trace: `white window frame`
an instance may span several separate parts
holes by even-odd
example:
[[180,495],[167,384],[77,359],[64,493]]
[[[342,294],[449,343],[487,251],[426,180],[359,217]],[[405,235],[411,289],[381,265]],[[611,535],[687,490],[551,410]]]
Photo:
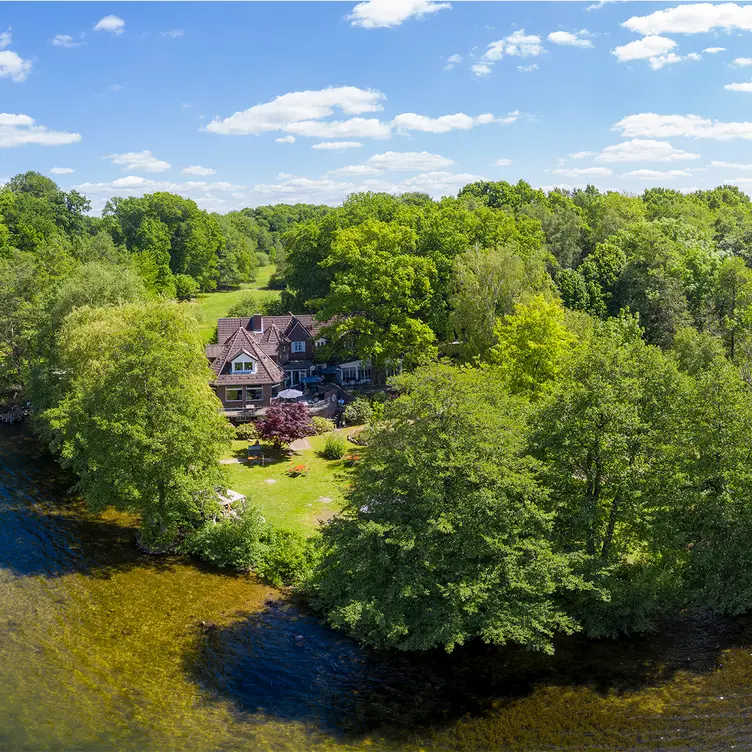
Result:
[[[263,401],[263,387],[246,387],[246,401]],[[251,391],[256,391],[259,393],[259,397],[254,397],[250,396]]]
[[326,345],[328,341],[324,338],[320,338],[315,341],[315,346],[318,347],[322,347]]
[[[244,374],[256,372],[256,361],[246,353],[244,353],[232,361],[232,373]],[[250,369],[246,366],[250,365]]]
[[[243,387],[225,387],[225,402],[243,402]],[[229,396],[229,391],[240,391],[240,397],[236,399],[231,399]]]
[[306,342],[297,340],[296,341],[292,341],[291,346],[291,351],[294,353],[298,353],[305,352],[306,348]]

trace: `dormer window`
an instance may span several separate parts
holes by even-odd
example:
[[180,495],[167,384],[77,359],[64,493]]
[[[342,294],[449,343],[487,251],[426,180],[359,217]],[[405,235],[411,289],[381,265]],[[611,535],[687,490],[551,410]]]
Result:
[[293,341],[292,344],[292,349],[291,347],[293,353],[301,353],[306,351],[306,345],[305,341]]
[[328,341],[324,338],[320,338],[315,341],[316,348],[317,347],[322,347],[326,345]]
[[246,373],[256,373],[256,361],[247,354],[246,353],[242,353],[232,361],[232,372],[237,374]]

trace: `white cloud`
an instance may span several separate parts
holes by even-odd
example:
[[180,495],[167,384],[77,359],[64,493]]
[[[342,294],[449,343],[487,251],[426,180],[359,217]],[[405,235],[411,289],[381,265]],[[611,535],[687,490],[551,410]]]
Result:
[[598,153],[590,151],[578,151],[569,155],[570,158],[576,160],[594,156]]
[[109,32],[115,35],[123,34],[125,27],[125,20],[113,15],[108,15],[99,20],[93,28],[94,31],[104,31]]
[[383,153],[374,155],[366,161],[370,166],[389,171],[420,171],[433,170],[454,164],[453,160],[444,157],[440,155],[430,153],[425,151],[421,152],[398,152],[388,151]]
[[12,39],[11,26],[5,31],[0,33],[0,50],[7,48],[12,43]]
[[661,138],[684,137],[704,138],[722,141],[736,139],[752,140],[752,122],[725,122],[708,119],[695,115],[661,115],[654,113],[640,113],[625,117],[613,126],[612,130],[621,131],[622,136],[628,138]]
[[190,166],[186,167],[181,170],[181,174],[187,175],[208,176],[216,174],[216,170],[196,165],[197,166]]
[[746,5],[740,6],[734,3],[713,4],[709,3],[692,3],[654,12],[646,16],[634,16],[625,21],[622,26],[633,31],[646,35],[652,34],[679,33],[687,34],[706,33],[717,28],[729,32],[735,30],[752,31],[752,6]]
[[611,52],[621,62],[625,62],[636,60],[648,59],[664,55],[675,47],[677,43],[673,40],[664,37],[651,35],[643,38],[615,48]]
[[0,113],[0,148],[10,148],[30,144],[48,146],[65,145],[78,142],[82,139],[80,134],[49,130],[47,127],[35,124],[35,120],[27,115],[6,113]]
[[484,63],[477,63],[471,66],[471,70],[475,75],[479,77],[483,77],[491,73],[491,67]]
[[363,143],[356,141],[336,141],[332,142],[322,142],[312,145],[311,149],[320,150],[328,150],[337,151],[363,147]]
[[729,84],[724,85],[724,89],[729,91],[742,92],[748,93],[752,91],[752,81],[748,82],[737,82]]
[[533,64],[526,66],[517,66],[517,70],[524,73],[528,72],[532,72],[538,69],[539,67],[537,64],[533,63]]
[[508,158],[502,158],[497,160],[496,160],[494,164],[496,166],[507,166],[511,164],[512,164],[512,160]]
[[172,38],[172,39],[181,37],[185,34],[183,29],[172,29],[167,31],[161,32],[160,35],[165,38]]
[[[415,131],[435,133],[443,133],[455,130],[468,130],[477,125],[482,125],[497,122],[492,114],[486,112],[476,117],[472,117],[460,112],[455,114],[442,116],[434,118],[414,113],[403,113],[395,117],[391,124],[400,132],[405,133],[411,131]],[[516,112],[515,119],[520,114]]]
[[559,45],[582,47],[584,48],[593,46],[591,39],[591,34],[587,29],[583,29],[574,33],[562,31],[551,32],[547,37],[550,42]]
[[444,65],[444,70],[450,70],[454,68],[458,64],[462,62],[464,56],[457,54],[453,54],[447,58],[447,62],[445,66]]
[[726,48],[722,47],[709,47],[702,50],[704,53],[711,54],[716,54],[725,51]]
[[122,90],[123,86],[119,84],[112,84],[107,87],[107,91],[111,92],[116,93]]
[[55,46],[67,48],[73,48],[81,45],[84,43],[75,41],[72,36],[68,35],[61,34],[57,34],[51,41],[51,45]]
[[223,119],[217,117],[205,127],[206,131],[226,135],[249,135],[280,130],[297,135],[324,137],[331,136],[359,136],[377,138],[389,138],[390,130],[388,125],[376,119],[353,118],[349,120],[323,122],[323,118],[330,117],[337,108],[347,114],[358,114],[383,110],[381,102],[385,97],[378,91],[361,89],[350,86],[286,93],[268,102],[258,104]]
[[639,179],[673,179],[679,177],[690,177],[691,173],[685,170],[670,170],[662,171],[650,169],[638,169],[624,174],[623,177]]
[[426,0],[367,0],[357,4],[346,18],[354,26],[364,28],[388,28],[397,26],[412,17],[421,19],[426,15],[445,9],[452,8],[449,3]]
[[332,175],[348,176],[353,175],[380,175],[383,171],[375,167],[368,165],[349,165],[347,166],[328,171],[327,174]]
[[23,59],[16,53],[12,51],[4,49],[0,51],[0,78],[8,78],[17,83],[25,81],[31,69],[32,65],[31,61]]
[[445,171],[431,171],[406,179],[396,186],[397,191],[404,190],[410,191],[419,190],[435,196],[447,195],[451,193],[455,193],[466,184],[484,179],[482,177],[468,173],[455,174]]
[[619,162],[667,162],[700,159],[700,154],[688,152],[674,147],[668,142],[649,139],[632,139],[632,140],[607,147],[601,151],[595,159],[600,162],[612,163]]
[[591,167],[587,168],[559,168],[552,170],[552,174],[573,177],[587,177],[592,176],[603,177],[610,176],[612,172],[611,168],[595,167]]
[[123,165],[125,170],[132,170],[150,172],[161,172],[170,169],[171,164],[165,161],[157,159],[148,149],[141,152],[131,152],[111,154],[106,157],[112,164],[119,165]]
[[288,135],[290,136],[280,137],[275,139],[276,144],[277,143],[285,143],[283,144],[293,143],[297,140],[296,139],[293,135]]
[[76,171],[72,168],[58,167],[54,167],[49,170],[50,174],[59,175],[65,175],[74,173]]
[[524,29],[520,29],[502,39],[490,43],[478,63],[470,67],[475,76],[484,76],[489,74],[493,65],[505,56],[534,57],[546,52],[538,35],[527,35]]
[[737,67],[746,67],[752,65],[752,58],[746,57],[738,57],[729,65]]
[[748,171],[752,170],[752,164],[733,163],[722,161],[711,161],[709,166],[713,168],[717,168],[732,169],[743,171]]
[[181,183],[166,181],[160,181],[132,175],[116,179],[110,182],[94,183],[83,183],[73,187],[86,195],[95,195],[99,194],[125,196],[140,195],[160,191],[177,193],[193,199],[203,208],[217,209],[226,205],[228,200],[214,197],[212,192],[233,193],[243,190],[245,186],[224,182],[188,181]]

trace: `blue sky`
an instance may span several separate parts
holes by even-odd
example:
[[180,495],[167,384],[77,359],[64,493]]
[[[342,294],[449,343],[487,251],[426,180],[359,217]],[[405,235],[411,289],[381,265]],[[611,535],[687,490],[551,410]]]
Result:
[[218,211],[279,201],[338,202],[352,190],[425,190],[435,196],[451,195],[473,179],[527,180],[537,186],[596,186],[638,192],[653,184],[689,189],[734,182],[746,190],[752,186],[752,7],[730,3],[556,2],[433,2],[429,0],[370,0],[366,2],[134,3],[3,3],[0,7],[0,180],[30,168],[51,176],[64,188],[78,187],[99,209],[107,197],[170,189],[195,199],[202,207]]

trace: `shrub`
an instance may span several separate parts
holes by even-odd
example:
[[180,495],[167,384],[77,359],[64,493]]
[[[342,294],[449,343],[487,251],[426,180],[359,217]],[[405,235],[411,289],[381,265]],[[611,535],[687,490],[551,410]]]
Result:
[[235,430],[236,437],[238,440],[251,441],[258,439],[259,435],[258,428],[254,422],[250,422],[244,424],[238,425]]
[[317,435],[319,435],[330,432],[335,430],[335,426],[334,421],[316,415],[312,420],[313,427]]
[[244,571],[256,569],[262,562],[266,553],[266,544],[264,540],[265,523],[260,511],[256,506],[247,503],[245,509],[236,517],[223,518],[217,522],[209,522],[186,539],[183,549],[205,561],[210,561],[221,567],[229,567]]
[[373,410],[369,401],[359,396],[346,406],[344,412],[344,417],[347,423],[352,424],[365,424],[371,422],[373,415]]
[[312,424],[307,405],[301,402],[274,405],[268,408],[266,415],[257,425],[260,436],[271,442],[278,448],[288,445],[294,441],[311,435],[315,432]]
[[195,297],[199,291],[199,286],[197,281],[191,276],[184,274],[179,274],[174,277],[176,296],[179,300],[186,300]]
[[313,569],[314,561],[314,548],[308,540],[299,534],[284,530],[279,530],[269,525],[265,537],[265,554],[256,571],[260,577],[276,587],[299,584],[305,580]]
[[334,460],[341,459],[345,454],[347,450],[347,442],[343,437],[336,433],[328,436],[323,450],[321,454],[325,459]]
[[269,265],[270,261],[268,254],[261,252],[256,252],[257,265],[260,267],[265,267]]

